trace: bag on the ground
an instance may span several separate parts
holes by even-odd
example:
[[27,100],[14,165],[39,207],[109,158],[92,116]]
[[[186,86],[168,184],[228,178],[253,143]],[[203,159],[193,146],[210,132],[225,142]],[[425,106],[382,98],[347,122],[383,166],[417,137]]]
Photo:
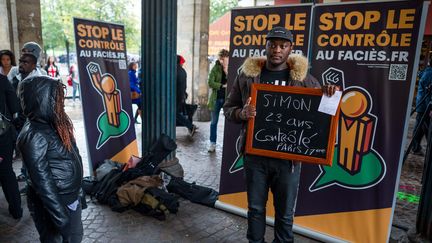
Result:
[[180,178],[172,178],[167,186],[167,190],[172,193],[175,193],[186,199],[187,199],[193,202],[208,206],[213,207],[215,203],[218,198],[218,192],[210,188],[205,187],[197,185],[194,183],[189,183],[185,181]]
[[82,188],[86,195],[94,195],[95,193],[95,187],[98,181],[95,177],[91,176],[87,176],[83,178],[82,184]]

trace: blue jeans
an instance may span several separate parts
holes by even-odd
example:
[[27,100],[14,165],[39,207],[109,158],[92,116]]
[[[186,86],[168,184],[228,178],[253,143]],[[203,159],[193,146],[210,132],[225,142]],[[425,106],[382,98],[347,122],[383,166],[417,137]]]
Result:
[[220,111],[222,108],[224,103],[224,99],[222,98],[218,98],[215,103],[215,105],[214,109],[211,113],[210,135],[210,142],[212,143],[216,143],[217,137],[217,126],[219,118]]
[[75,99],[77,96],[76,97],[76,93],[78,90],[78,94],[79,96],[79,92],[80,86],[78,83],[74,82],[72,82],[73,91],[72,92],[72,97],[74,102],[75,100]]
[[274,242],[293,242],[294,239],[292,230],[293,224],[294,208],[297,195],[300,173],[300,165],[294,165],[289,161],[257,156],[250,156],[246,155],[244,158],[244,166],[246,178],[246,182],[248,202],[248,224],[247,237],[250,242],[264,242],[264,236],[266,224],[266,205],[269,189],[271,189],[274,199],[275,216],[274,235]]

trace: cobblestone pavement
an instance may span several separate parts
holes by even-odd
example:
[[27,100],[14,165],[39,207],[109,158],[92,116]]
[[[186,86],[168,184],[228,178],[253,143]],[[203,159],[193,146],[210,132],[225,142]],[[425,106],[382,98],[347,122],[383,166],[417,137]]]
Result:
[[[132,210],[121,213],[112,212],[109,207],[101,205],[94,201],[88,202],[88,208],[84,210],[82,217],[84,228],[84,237],[83,242],[246,242],[246,235],[247,223],[246,219],[226,212],[192,203],[186,200],[180,199],[180,207],[177,214],[171,215],[164,221],[160,221],[151,217],[144,216]],[[223,131],[223,117],[221,117],[218,132],[218,142],[216,152],[210,155],[207,151],[209,131],[209,122],[195,122],[199,129],[193,139],[189,139],[186,128],[177,128],[177,156],[185,171],[185,180],[218,190],[219,185]],[[26,203],[26,197],[22,196],[23,201],[24,215],[21,220],[13,220],[8,214],[7,205],[3,193],[0,191],[0,242],[38,242],[38,234],[28,211]],[[420,192],[419,174],[422,170],[422,162],[420,156],[410,156],[403,169],[409,171],[402,173],[401,185],[411,193],[418,196]],[[85,164],[87,155],[80,103],[73,104],[71,100],[67,100],[66,109],[74,123],[79,148]],[[403,227],[410,227],[415,224],[415,216],[418,204],[409,203],[405,200],[398,200],[394,220],[398,224]],[[404,230],[392,227],[391,242],[406,242],[406,234]],[[266,240],[270,242],[273,238],[273,227],[266,227]],[[295,235],[296,242],[318,242],[299,235]],[[14,170],[18,176],[21,161],[14,161]],[[137,137],[141,138],[140,125],[136,125]],[[89,169],[85,165],[85,174],[89,175]],[[21,188],[25,185],[20,183]]]

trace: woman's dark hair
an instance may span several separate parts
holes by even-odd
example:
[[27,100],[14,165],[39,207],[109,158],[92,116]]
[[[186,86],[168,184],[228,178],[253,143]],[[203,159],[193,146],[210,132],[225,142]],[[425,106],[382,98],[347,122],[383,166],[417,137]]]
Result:
[[[8,50],[1,50],[0,53],[0,60],[3,55],[7,55],[9,56],[11,60],[11,64],[12,66],[16,66],[16,61],[15,56],[12,51]],[[0,66],[2,66],[1,62],[0,61]]]
[[225,49],[221,49],[218,54],[218,57],[221,58],[225,57],[229,57],[229,51]]
[[72,144],[75,140],[73,133],[73,126],[72,122],[69,117],[66,113],[64,109],[64,103],[65,97],[64,93],[65,87],[62,83],[58,82],[55,91],[55,96],[54,117],[53,124],[63,144],[68,151],[72,151]]
[[135,62],[130,62],[128,65],[128,70],[130,71],[131,70],[135,70],[133,68],[135,64],[138,64]]

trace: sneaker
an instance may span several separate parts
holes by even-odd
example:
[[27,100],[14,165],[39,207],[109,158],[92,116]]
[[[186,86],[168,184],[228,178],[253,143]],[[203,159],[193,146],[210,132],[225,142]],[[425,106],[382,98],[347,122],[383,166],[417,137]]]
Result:
[[196,132],[197,127],[194,125],[193,125],[191,129],[187,129],[189,130],[189,134],[192,138]]
[[211,143],[208,149],[208,152],[211,153],[215,152],[216,146],[216,144],[215,143]]

